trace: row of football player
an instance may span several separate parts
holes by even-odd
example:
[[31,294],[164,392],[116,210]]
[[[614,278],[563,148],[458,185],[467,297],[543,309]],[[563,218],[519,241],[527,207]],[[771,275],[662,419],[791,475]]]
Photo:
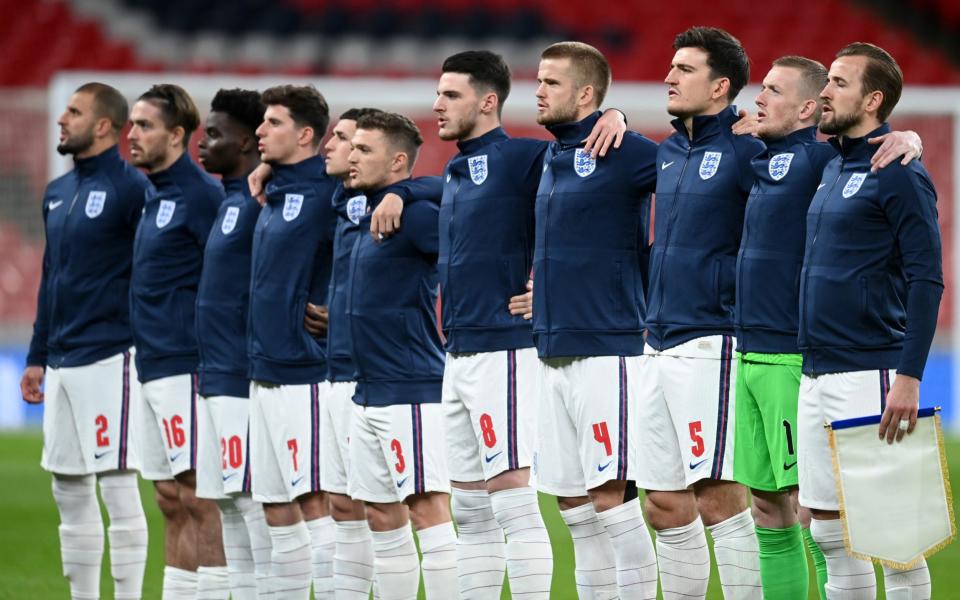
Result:
[[[542,53],[536,117],[557,141],[511,140],[499,126],[511,79],[503,60],[489,52],[461,52],[445,61],[434,108],[441,138],[459,142],[441,180],[408,178],[422,138],[408,118],[365,108],[344,113],[319,157],[320,138],[328,124],[326,103],[314,89],[283,86],[262,93],[223,90],[215,98],[200,149],[203,166],[224,177],[222,189],[183,154],[199,116],[184,90],[156,85],[132,106],[131,161],[148,170],[149,183],[121,160],[115,148],[127,107],[114,90],[96,83],[79,88],[61,122],[61,151],[78,157],[74,172],[51,183],[43,204],[48,237],[34,339],[23,383],[24,398],[36,402],[47,365],[44,466],[54,473],[64,565],[75,594],[95,594],[103,542],[93,487],[126,489],[127,505],[139,507],[129,468],[155,481],[167,528],[165,594],[226,594],[228,564],[234,596],[307,597],[312,570],[315,594],[366,597],[375,573],[381,598],[415,596],[420,573],[408,519],[419,533],[427,597],[498,597],[506,568],[514,595],[548,596],[552,569],[551,550],[532,486],[556,496],[574,539],[577,589],[582,596],[655,598],[658,576],[665,597],[704,597],[710,568],[703,525],[711,531],[725,597],[796,598],[806,595],[806,564],[794,496],[815,513],[808,548],[834,565],[825,593],[874,594],[872,566],[845,556],[822,421],[885,410],[880,434],[902,436],[915,422],[917,393],[942,288],[935,197],[922,165],[883,165],[920,154],[917,135],[890,133],[884,122],[898,99],[903,77],[888,53],[857,43],[841,50],[829,73],[815,61],[785,56],[765,76],[756,119],[739,120],[732,102],[749,77],[746,54],[732,35],[697,27],[679,35],[666,84],[676,132],[659,146],[625,128],[616,111],[599,115],[611,74],[602,54],[581,43],[558,43]],[[146,534],[141,512],[119,519],[106,492],[115,580],[131,597],[139,594]],[[930,595],[926,568],[887,574],[887,588]],[[260,159],[270,165],[263,209],[252,200],[244,180]],[[647,489],[646,515],[657,534],[655,549],[638,504],[624,495],[630,479]],[[659,212],[646,285],[648,197],[655,190]],[[437,279],[442,290],[446,359],[432,320]],[[129,311],[136,368],[131,363],[125,292],[132,264]],[[847,210],[821,210],[835,196],[855,200]],[[815,142],[817,122],[836,147]],[[101,389],[111,377],[119,382],[112,400]],[[813,235],[803,244],[808,205]],[[752,489],[756,529],[744,485]],[[866,140],[885,142],[876,155]]]

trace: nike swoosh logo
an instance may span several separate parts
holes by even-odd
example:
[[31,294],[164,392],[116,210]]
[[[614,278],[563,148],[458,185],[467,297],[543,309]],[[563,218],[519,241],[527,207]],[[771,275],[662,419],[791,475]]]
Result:
[[301,481],[302,481],[304,477],[302,476],[298,478],[291,481],[291,486],[294,487]]
[[821,189],[822,188],[826,186],[824,185],[826,184],[822,183],[818,185],[817,190]]
[[57,200],[59,201],[52,202],[48,204],[48,210],[52,211],[59,207],[59,206],[63,204],[63,200]]
[[230,473],[230,474],[222,476],[224,482],[225,481],[226,481],[237,475],[237,473]]
[[171,463],[176,462],[176,461],[183,453],[182,452],[172,455],[170,455],[169,459]]
[[503,451],[499,451],[501,452],[498,452],[492,456],[485,455],[485,460],[488,464],[494,460],[500,455],[504,452]]
[[783,468],[784,472],[796,466],[797,462],[795,460],[794,462],[790,464],[784,463]]
[[613,461],[611,460],[606,463],[607,464],[602,465],[598,465],[597,470],[598,468],[598,472],[602,472],[611,465]]
[[114,451],[112,450],[108,450],[101,453],[95,453],[94,455],[95,459],[99,459],[108,454]]
[[409,476],[404,478],[403,479],[396,482],[397,488],[402,488],[402,487],[409,477]]
[[695,463],[691,462],[688,467],[692,470],[697,468],[699,466],[707,461],[709,459],[703,459]]
[[676,161],[671,161],[669,162],[663,162],[661,165],[661,170],[664,170],[671,166]]

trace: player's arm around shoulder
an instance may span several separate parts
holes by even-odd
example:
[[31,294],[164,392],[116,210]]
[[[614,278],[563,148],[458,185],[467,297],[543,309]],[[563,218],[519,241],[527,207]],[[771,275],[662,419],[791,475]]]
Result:
[[406,213],[404,221],[403,233],[421,253],[435,260],[439,250],[439,229],[438,225],[439,207],[436,203],[426,200],[418,200],[410,202],[406,208]]
[[394,234],[401,227],[401,218],[405,204],[413,199],[423,199],[439,203],[443,192],[443,179],[438,176],[426,176],[409,179],[391,186],[391,192],[385,195],[371,216],[370,234],[375,240],[379,241],[387,238]]
[[625,134],[623,143],[619,151],[623,154],[620,161],[625,169],[625,176],[641,194],[651,193],[655,191],[658,170],[657,165],[658,144],[637,132],[629,131]]

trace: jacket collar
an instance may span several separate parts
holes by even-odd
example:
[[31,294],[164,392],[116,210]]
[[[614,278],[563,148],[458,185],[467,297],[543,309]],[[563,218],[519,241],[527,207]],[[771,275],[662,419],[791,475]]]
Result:
[[156,188],[160,189],[173,184],[177,181],[191,172],[195,166],[188,152],[184,152],[170,167],[162,171],[151,173],[147,175]]
[[562,146],[571,147],[575,147],[581,145],[588,136],[601,116],[602,113],[598,110],[579,121],[550,125],[546,127]]
[[885,123],[876,129],[862,137],[855,138],[835,136],[829,140],[829,141],[845,159],[868,158],[872,156],[876,149],[876,147],[868,143],[867,139],[883,135],[890,132],[891,130],[888,124]]
[[817,126],[810,126],[790,133],[781,138],[770,140],[764,140],[769,155],[777,154],[787,150],[798,143],[811,143],[816,141]]
[[94,156],[83,158],[75,158],[74,162],[75,168],[79,174],[86,176],[92,175],[106,166],[122,160],[120,156],[118,145],[113,145],[101,153]]
[[293,164],[272,164],[273,172],[272,182],[274,186],[281,186],[303,182],[303,181],[315,179],[320,174],[325,173],[325,158],[321,155],[316,155]]
[[458,141],[457,146],[461,155],[466,155],[471,154],[492,143],[505,140],[509,137],[502,127],[498,127],[480,136],[468,140]]
[[699,115],[693,117],[693,137],[691,141],[689,137],[682,118],[676,118],[670,122],[675,130],[681,133],[683,139],[689,140],[692,145],[696,145],[708,139],[730,130],[732,126],[739,118],[736,106],[731,105],[714,115]]

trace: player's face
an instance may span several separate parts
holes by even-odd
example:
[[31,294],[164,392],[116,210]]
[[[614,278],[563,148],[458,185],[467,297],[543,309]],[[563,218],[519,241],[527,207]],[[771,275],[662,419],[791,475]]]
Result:
[[389,176],[390,168],[396,157],[389,142],[383,132],[378,130],[357,129],[351,141],[352,149],[349,156],[351,187],[362,190],[374,190],[382,188]]
[[827,84],[820,94],[823,104],[820,130],[827,135],[841,135],[859,124],[864,119],[866,98],[863,92],[862,78],[867,58],[859,56],[845,56],[837,58],[831,65]]
[[299,138],[303,133],[303,129],[298,127],[291,116],[288,108],[281,105],[269,105],[266,110],[264,116],[264,121],[256,131],[259,141],[258,148],[261,154],[261,160],[265,162],[284,164],[297,152]]
[[199,143],[199,161],[208,172],[223,175],[233,173],[237,168],[243,153],[243,144],[245,139],[249,134],[226,113],[218,111],[213,111],[208,114],[205,124],[204,134]]
[[83,153],[93,145],[94,139],[94,127],[97,120],[94,113],[94,99],[93,94],[82,92],[73,94],[64,112],[59,118],[57,123],[60,128],[59,142],[57,148],[58,153],[62,155],[70,154],[74,155]]
[[476,125],[480,111],[481,99],[473,85],[470,84],[469,75],[458,73],[447,72],[442,74],[439,81],[437,91],[437,98],[433,106],[433,110],[438,116],[439,137],[445,141],[469,139]]
[[759,109],[757,115],[759,124],[758,135],[765,139],[781,139],[798,128],[801,123],[800,113],[807,99],[801,97],[802,77],[798,69],[787,67],[773,66],[762,82],[761,90],[755,101]]
[[537,123],[543,125],[551,125],[576,121],[577,113],[577,99],[581,89],[577,85],[571,62],[569,58],[548,58],[540,60],[537,78],[538,86],[536,91],[537,105]]
[[668,95],[667,112],[676,117],[684,118],[701,114],[711,107],[712,93],[718,82],[712,78],[711,70],[707,62],[709,53],[697,47],[686,47],[676,50],[667,76],[664,81],[668,87]]
[[356,131],[356,121],[351,119],[340,119],[334,127],[331,137],[324,146],[325,154],[326,173],[331,176],[343,179],[348,183],[350,170],[349,157],[352,149],[351,141]]
[[130,154],[131,162],[136,166],[152,170],[165,163],[168,155],[172,134],[167,128],[162,118],[162,112],[156,105],[143,100],[135,102],[131,110],[130,117],[131,126],[127,136],[130,146]]

